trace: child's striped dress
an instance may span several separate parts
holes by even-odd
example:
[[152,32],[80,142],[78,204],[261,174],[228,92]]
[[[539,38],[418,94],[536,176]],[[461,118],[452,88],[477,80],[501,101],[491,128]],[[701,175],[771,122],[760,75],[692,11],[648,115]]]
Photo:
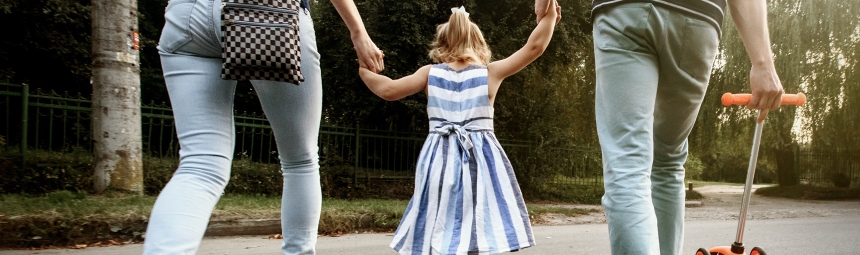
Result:
[[415,190],[390,246],[401,254],[492,254],[522,249],[535,244],[525,204],[510,162],[493,132],[493,108],[489,103],[488,90],[487,67],[474,65],[455,71],[446,64],[437,64],[431,68],[428,81],[428,96],[429,134],[420,153],[415,175]]

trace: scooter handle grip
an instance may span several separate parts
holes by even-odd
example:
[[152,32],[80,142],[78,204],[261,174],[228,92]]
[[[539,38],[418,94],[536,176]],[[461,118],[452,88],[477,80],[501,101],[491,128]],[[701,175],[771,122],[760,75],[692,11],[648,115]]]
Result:
[[[726,93],[722,96],[721,101],[724,106],[739,105],[745,105],[749,103],[752,96],[751,94],[738,94]],[[781,100],[781,105],[792,105],[801,106],[806,102],[806,98],[805,94],[801,93],[795,94],[783,94]]]

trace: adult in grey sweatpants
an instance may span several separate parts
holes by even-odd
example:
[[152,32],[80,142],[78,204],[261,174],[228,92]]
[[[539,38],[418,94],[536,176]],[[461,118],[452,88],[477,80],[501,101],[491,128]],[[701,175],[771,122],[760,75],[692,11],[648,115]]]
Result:
[[[684,219],[684,163],[687,157],[687,138],[692,128],[705,93],[721,35],[721,25],[727,0],[593,0],[593,29],[596,77],[595,105],[597,128],[603,155],[605,193],[602,202],[607,217],[612,254],[652,254],[675,255],[680,254],[683,241]],[[750,85],[753,96],[747,108],[763,110],[758,122],[763,120],[768,110],[778,108],[783,90],[774,67],[769,38],[765,0],[729,0],[729,7],[751,61]]]

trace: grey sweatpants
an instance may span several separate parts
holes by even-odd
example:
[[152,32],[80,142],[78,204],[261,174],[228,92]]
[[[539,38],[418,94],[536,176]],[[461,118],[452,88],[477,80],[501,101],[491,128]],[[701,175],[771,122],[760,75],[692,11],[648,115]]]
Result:
[[612,254],[651,254],[676,255],[681,252],[684,229],[684,163],[687,157],[687,138],[696,119],[708,82],[719,40],[718,29],[697,17],[648,3],[628,3],[598,10],[594,15],[593,33],[596,67],[596,87],[595,104],[597,129],[603,155],[605,193],[602,200],[608,223]]

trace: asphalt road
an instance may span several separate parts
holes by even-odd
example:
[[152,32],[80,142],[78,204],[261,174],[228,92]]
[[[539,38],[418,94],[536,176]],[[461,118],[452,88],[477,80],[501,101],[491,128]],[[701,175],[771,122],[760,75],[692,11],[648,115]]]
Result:
[[[743,240],[747,247],[761,246],[770,254],[860,254],[860,213],[852,215],[752,220],[748,220]],[[534,233],[538,245],[512,254],[524,255],[529,254],[609,254],[609,248],[606,224],[578,224],[559,226],[534,226]],[[317,252],[321,255],[334,254],[391,255],[396,254],[387,246],[391,239],[391,234],[351,234],[338,237],[320,237],[317,246]],[[687,222],[684,254],[695,254],[696,249],[729,244],[734,241],[737,225],[736,220],[695,220]],[[281,240],[270,240],[263,236],[244,236],[240,237],[206,238],[203,242],[197,254],[277,254]],[[0,254],[18,255],[29,254],[102,254],[109,255],[140,254],[142,250],[141,243],[121,246],[97,247],[82,249],[62,249],[29,251],[11,250],[0,250]]]

